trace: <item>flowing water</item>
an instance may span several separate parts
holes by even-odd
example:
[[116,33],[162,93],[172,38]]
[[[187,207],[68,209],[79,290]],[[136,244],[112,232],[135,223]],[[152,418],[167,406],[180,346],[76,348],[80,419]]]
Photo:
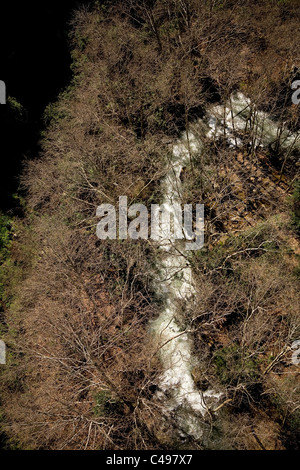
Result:
[[256,106],[243,93],[239,92],[231,96],[230,101],[225,105],[212,106],[208,111],[208,121],[209,131],[206,137],[215,138],[225,135],[231,147],[240,147],[247,133],[254,135],[252,143],[254,147],[266,147],[274,145],[279,142],[282,149],[287,151],[293,148],[300,148],[300,134],[291,132],[287,127],[281,126],[266,113],[258,110]]
[[[193,298],[195,291],[193,283],[192,270],[187,258],[171,237],[167,227],[162,223],[161,228],[160,249],[164,251],[159,269],[160,274],[156,286],[159,292],[164,299],[164,308],[158,318],[152,323],[151,327],[160,348],[160,355],[164,370],[159,383],[160,391],[156,394],[164,403],[167,410],[175,413],[178,425],[182,435],[188,435],[200,438],[203,432],[203,419],[207,411],[206,400],[218,399],[220,395],[211,390],[203,392],[197,389],[192,376],[192,370],[198,362],[192,355],[192,343],[188,332],[180,327],[184,319],[180,313],[180,304],[187,309],[193,305]],[[177,218],[178,214],[174,211],[174,205],[180,203],[181,195],[180,196],[181,185],[180,174],[183,167],[189,164],[190,152],[199,151],[199,144],[191,132],[188,141],[186,137],[173,147],[172,158],[166,175],[162,183],[164,197],[163,202],[163,208],[171,213],[174,218],[174,225],[179,222]]]
[[[164,300],[162,311],[158,318],[150,325],[158,346],[163,370],[160,380],[157,395],[168,413],[173,415],[177,421],[178,431],[183,436],[192,436],[199,439],[203,436],[204,427],[203,422],[209,407],[218,402],[222,394],[212,390],[200,391],[193,380],[192,371],[197,365],[197,360],[192,354],[193,345],[189,332],[182,327],[185,317],[193,307],[195,288],[190,264],[179,242],[174,241],[169,233],[168,224],[161,223],[161,235],[158,240],[162,256],[158,267],[159,275],[156,281],[156,289]],[[241,92],[232,96],[228,104],[213,106],[209,109],[206,118],[195,123],[192,132],[185,133],[178,143],[173,147],[172,156],[162,183],[163,195],[163,207],[172,214],[174,226],[179,223],[178,214],[173,207],[181,202],[181,184],[180,175],[183,167],[189,166],[192,154],[201,152],[203,146],[200,135],[205,139],[215,139],[222,136],[226,138],[230,147],[241,147],[247,133],[255,136],[251,144],[255,147],[266,147],[273,144],[279,139],[281,147],[287,151],[295,147],[300,148],[299,134],[293,134],[288,130],[281,127],[265,113],[258,111]],[[181,313],[183,307],[186,313]]]

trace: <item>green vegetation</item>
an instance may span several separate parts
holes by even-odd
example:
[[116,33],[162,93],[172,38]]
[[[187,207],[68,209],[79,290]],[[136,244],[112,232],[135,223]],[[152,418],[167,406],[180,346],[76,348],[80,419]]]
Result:
[[10,252],[12,241],[12,230],[11,225],[12,221],[6,215],[0,214],[0,300],[2,303],[5,299],[5,291],[4,287],[5,279],[5,273],[11,261],[10,258]]
[[292,224],[298,235],[300,235],[300,180],[297,180],[294,186],[294,190],[292,194]]

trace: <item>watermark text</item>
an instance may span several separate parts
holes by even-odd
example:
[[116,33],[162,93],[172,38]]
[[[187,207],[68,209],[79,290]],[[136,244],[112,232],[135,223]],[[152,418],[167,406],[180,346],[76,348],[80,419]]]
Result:
[[[170,244],[177,240],[186,240],[185,250],[198,250],[202,248],[204,244],[204,204],[196,204],[196,209],[194,214],[192,204],[184,204],[182,209],[181,204],[175,203],[151,204],[151,208],[149,211],[145,205],[138,203],[128,207],[127,196],[119,196],[118,212],[112,204],[103,204],[97,207],[96,215],[101,218],[96,230],[98,238],[103,240],[108,239],[114,240],[118,238],[122,240],[129,238],[133,240],[150,238],[162,244]],[[117,221],[117,211],[118,213],[118,224]]]

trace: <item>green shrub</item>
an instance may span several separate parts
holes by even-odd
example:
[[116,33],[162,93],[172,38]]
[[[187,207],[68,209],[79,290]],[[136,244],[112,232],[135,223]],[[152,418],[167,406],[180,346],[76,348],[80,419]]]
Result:
[[4,288],[4,280],[5,265],[8,261],[9,263],[10,253],[11,239],[12,235],[11,220],[6,215],[0,214],[0,299],[3,300]]
[[121,414],[123,411],[123,404],[121,400],[117,397],[113,397],[110,391],[106,390],[102,390],[95,395],[96,406],[94,408],[94,412],[97,417],[102,415],[109,416],[117,414]]
[[242,347],[238,344],[234,344],[223,348],[216,352],[214,358],[214,362],[217,374],[220,380],[223,384],[235,384],[242,380],[246,382],[257,380],[258,376],[258,365],[256,360],[247,358],[247,354],[243,354]]
[[294,186],[294,190],[292,196],[292,225],[299,236],[300,234],[300,180],[297,180]]

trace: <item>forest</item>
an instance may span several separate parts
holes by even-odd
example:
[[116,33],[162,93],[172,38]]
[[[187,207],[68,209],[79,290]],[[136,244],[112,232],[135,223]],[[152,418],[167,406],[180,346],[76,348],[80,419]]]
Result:
[[[300,267],[300,108],[298,101],[300,80],[300,4],[298,0],[100,0],[75,7],[70,21],[68,43],[72,61],[67,85],[45,105],[39,134],[31,156],[23,159],[16,192],[8,196],[15,201],[13,209],[0,212],[0,337],[7,346],[7,365],[0,365],[0,448],[25,450],[298,450],[300,433],[299,341],[300,337],[299,295]],[[204,204],[204,246],[199,250],[183,251],[181,242],[163,250],[151,238],[102,240],[96,235],[98,205],[110,204],[118,208],[120,196],[126,196],[129,204],[161,204],[180,197],[181,204]],[[17,132],[26,139],[26,106],[8,94],[6,108]]]

